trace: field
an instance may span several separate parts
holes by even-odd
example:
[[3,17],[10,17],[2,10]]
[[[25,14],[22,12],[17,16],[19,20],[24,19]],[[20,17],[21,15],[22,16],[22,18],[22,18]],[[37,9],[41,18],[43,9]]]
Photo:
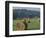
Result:
[[[27,30],[39,30],[40,28],[40,18],[36,17],[34,18],[26,18],[27,26]],[[19,22],[23,22],[24,21],[24,17],[23,19],[14,19],[13,22],[13,31],[16,31],[16,23]],[[30,23],[27,22],[30,21]]]

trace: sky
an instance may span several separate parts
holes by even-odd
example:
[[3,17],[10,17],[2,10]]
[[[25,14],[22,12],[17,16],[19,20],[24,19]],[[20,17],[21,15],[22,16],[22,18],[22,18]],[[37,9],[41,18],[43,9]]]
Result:
[[25,9],[37,11],[40,11],[40,8],[36,8],[28,7],[13,7],[13,9]]

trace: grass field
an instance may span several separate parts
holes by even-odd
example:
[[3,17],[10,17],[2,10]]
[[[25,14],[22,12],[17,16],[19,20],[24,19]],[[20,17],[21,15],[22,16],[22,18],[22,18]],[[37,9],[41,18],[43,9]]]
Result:
[[[33,18],[27,19],[26,17],[27,27],[28,25],[27,30],[39,30],[40,28],[40,18]],[[19,20],[21,19],[14,19],[13,22],[13,31],[16,31],[16,23],[19,22],[23,22],[25,20],[23,19]],[[30,23],[28,23],[28,20],[30,20]]]

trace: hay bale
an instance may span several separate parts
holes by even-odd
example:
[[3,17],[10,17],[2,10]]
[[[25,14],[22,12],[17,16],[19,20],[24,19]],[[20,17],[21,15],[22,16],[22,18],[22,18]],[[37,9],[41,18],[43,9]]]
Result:
[[24,30],[25,28],[25,27],[24,23],[20,22],[16,23],[16,30]]

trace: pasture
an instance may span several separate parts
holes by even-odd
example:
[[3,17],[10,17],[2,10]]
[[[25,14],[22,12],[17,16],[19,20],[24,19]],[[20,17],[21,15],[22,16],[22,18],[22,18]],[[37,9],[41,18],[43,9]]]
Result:
[[[34,18],[36,17],[32,18],[26,18],[27,26],[27,30],[39,30],[40,28],[40,18]],[[13,22],[13,31],[16,31],[16,27],[17,29],[16,24],[17,22],[21,22],[20,23],[24,21],[24,17],[23,19],[14,19]],[[30,21],[30,23],[27,22]]]

